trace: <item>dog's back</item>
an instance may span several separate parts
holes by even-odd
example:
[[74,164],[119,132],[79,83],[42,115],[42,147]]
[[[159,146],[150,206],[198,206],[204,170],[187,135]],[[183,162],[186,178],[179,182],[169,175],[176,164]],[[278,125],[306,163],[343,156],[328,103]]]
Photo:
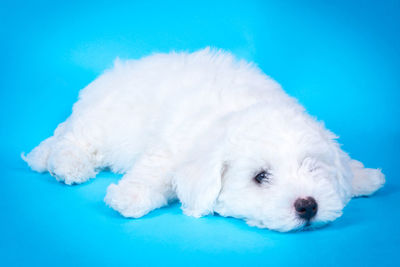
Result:
[[[280,103],[289,97],[281,90],[279,85],[262,73],[255,67],[246,62],[237,61],[228,53],[206,49],[191,54],[185,53],[156,54],[140,60],[116,61],[114,66],[81,91],[79,101],[74,105],[73,113],[66,123],[66,129],[78,136],[80,141],[87,140],[85,145],[96,151],[102,166],[109,166],[115,171],[124,172],[130,167],[137,156],[151,144],[169,142],[172,149],[186,150],[186,143],[190,143],[213,122],[225,115],[245,108],[267,98],[272,102],[278,98]],[[74,127],[68,127],[69,123]]]

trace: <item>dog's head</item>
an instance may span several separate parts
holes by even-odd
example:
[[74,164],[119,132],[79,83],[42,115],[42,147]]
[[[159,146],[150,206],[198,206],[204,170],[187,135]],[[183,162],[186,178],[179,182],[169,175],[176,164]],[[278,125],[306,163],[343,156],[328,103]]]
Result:
[[243,219],[250,225],[282,231],[301,229],[306,226],[315,227],[338,218],[351,195],[351,173],[348,163],[348,156],[340,150],[333,134],[328,131],[320,124],[305,114],[296,104],[293,108],[286,108],[284,112],[278,107],[257,106],[224,119],[211,127],[187,155],[188,161],[177,169],[176,178],[176,191],[185,213],[194,216],[200,216],[215,212],[223,216],[229,216]]

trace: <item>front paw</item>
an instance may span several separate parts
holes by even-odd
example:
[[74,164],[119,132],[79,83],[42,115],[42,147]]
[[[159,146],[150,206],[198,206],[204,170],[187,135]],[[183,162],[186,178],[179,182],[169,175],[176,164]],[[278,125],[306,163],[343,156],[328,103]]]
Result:
[[117,211],[125,217],[134,218],[139,218],[145,215],[154,209],[162,206],[168,203],[167,202],[161,193],[152,190],[147,186],[142,184],[136,183],[126,183],[122,182],[117,185],[112,184],[108,187],[106,196],[104,200],[110,207]]

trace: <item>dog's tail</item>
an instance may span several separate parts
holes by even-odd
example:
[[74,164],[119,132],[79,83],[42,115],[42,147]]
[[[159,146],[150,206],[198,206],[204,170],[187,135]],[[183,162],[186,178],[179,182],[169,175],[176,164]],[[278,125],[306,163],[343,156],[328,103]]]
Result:
[[47,163],[54,137],[49,137],[51,138],[48,138],[43,141],[29,153],[26,156],[24,152],[21,153],[21,157],[29,166],[32,170],[39,172],[43,172],[47,171]]

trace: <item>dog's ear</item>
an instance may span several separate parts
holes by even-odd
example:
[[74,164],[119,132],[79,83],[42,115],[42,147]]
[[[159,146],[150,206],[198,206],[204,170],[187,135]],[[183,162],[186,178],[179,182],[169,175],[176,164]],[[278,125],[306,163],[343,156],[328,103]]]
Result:
[[351,170],[353,174],[352,187],[352,191],[353,197],[363,196],[367,196],[372,194],[384,185],[385,181],[385,177],[380,169],[365,168],[363,164],[356,160],[351,160],[350,163]]
[[373,193],[381,187],[382,187],[385,182],[385,178],[380,169],[375,169],[365,168],[361,162],[351,159],[348,154],[343,151],[335,140],[332,137],[334,150],[336,156],[334,161],[336,170],[338,171],[337,180],[339,184],[339,192],[342,196],[342,198],[348,200],[352,197],[363,196],[369,195]]
[[182,209],[185,214],[190,216],[199,217],[212,213],[213,211],[214,204],[221,190],[221,180],[225,167],[225,163],[223,159],[223,144],[214,141],[213,144],[207,144],[203,143],[199,146],[196,145],[197,151],[193,153],[189,153],[189,159],[179,166],[174,174],[174,184],[177,196],[182,204]]

